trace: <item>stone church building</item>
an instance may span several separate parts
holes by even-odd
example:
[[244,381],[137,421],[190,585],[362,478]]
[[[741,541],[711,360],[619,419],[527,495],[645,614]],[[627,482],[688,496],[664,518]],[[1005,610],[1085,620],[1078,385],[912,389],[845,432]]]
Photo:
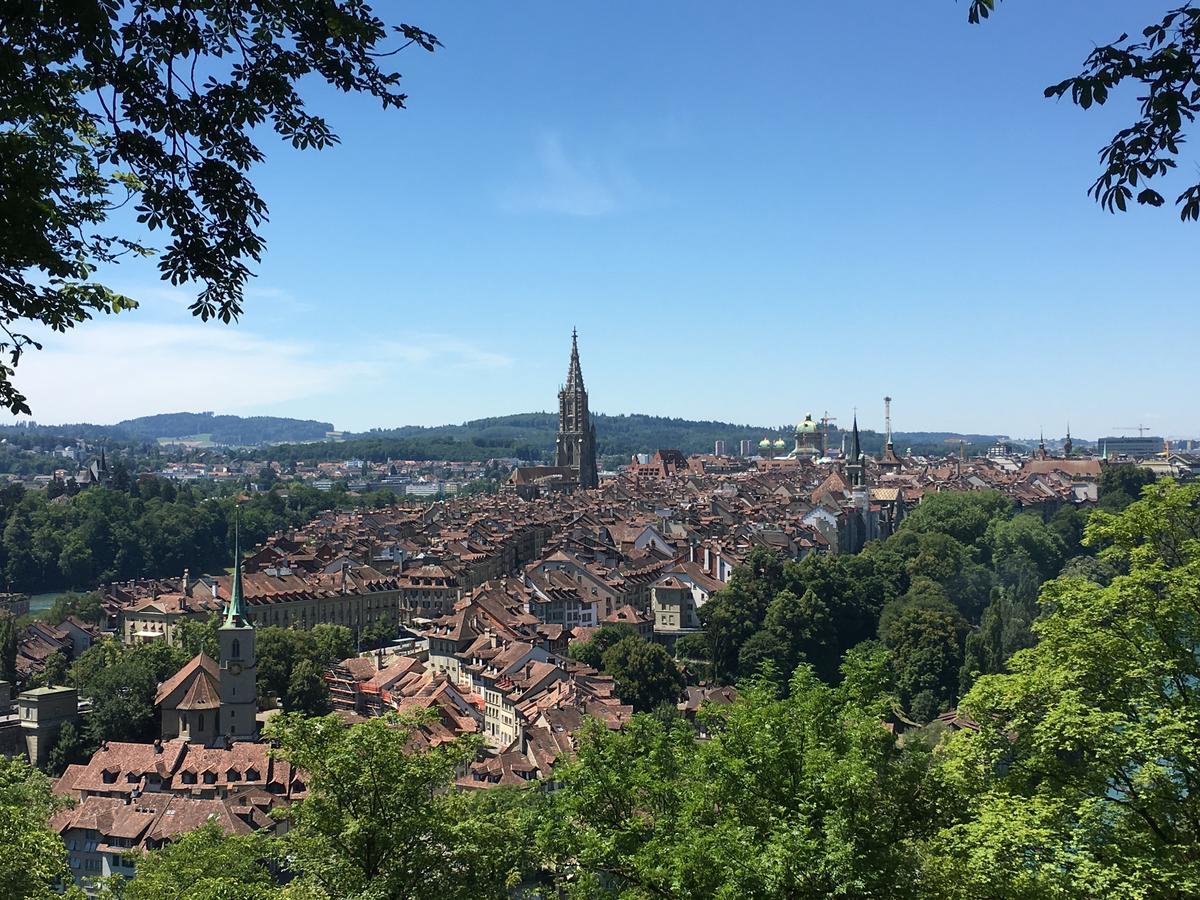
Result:
[[573,329],[571,351],[567,379],[559,393],[559,422],[555,448],[555,466],[519,467],[512,472],[508,486],[527,499],[538,496],[541,492],[596,488],[599,484],[596,453],[596,431],[590,419],[587,393],[582,376],[577,341],[577,333]]
[[202,651],[159,687],[155,701],[161,712],[162,740],[178,739],[205,744],[257,739],[257,689],[255,632],[242,591],[242,569],[240,552],[235,550],[236,561],[229,600],[222,623],[217,630],[219,659],[215,660]]

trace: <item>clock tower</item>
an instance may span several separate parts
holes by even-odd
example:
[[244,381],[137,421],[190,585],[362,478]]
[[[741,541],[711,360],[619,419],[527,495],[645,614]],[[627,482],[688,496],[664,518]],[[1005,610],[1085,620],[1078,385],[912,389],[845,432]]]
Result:
[[231,740],[254,740],[257,736],[257,697],[255,631],[248,615],[248,607],[243,596],[240,547],[235,536],[235,565],[230,596],[223,622],[217,631],[219,650],[219,683],[220,703],[217,733]]

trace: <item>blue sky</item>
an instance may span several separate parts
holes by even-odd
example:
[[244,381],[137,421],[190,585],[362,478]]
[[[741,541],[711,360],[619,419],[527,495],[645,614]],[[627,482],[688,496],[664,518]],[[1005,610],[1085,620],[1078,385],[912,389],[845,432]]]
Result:
[[[984,27],[967,26],[965,4],[942,0],[900,4],[664,2],[404,4],[404,18],[439,35],[446,49],[399,56],[410,108],[391,112],[312,84],[308,95],[344,140],[331,151],[300,153],[269,137],[257,182],[271,209],[267,252],[236,327],[191,322],[185,292],[157,282],[152,268],[123,266],[110,280],[143,301],[137,312],[82,327],[22,361],[20,377],[40,421],[103,420],[182,409],[320,418],[347,429],[435,423],[553,407],[576,325],[593,409],[768,424],[823,412],[881,427],[883,394],[893,395],[896,428],[1058,435],[1069,418],[1074,434],[1089,437],[1141,422],[1166,435],[1200,434],[1190,368],[1200,317],[1193,274],[1200,231],[1167,209],[1110,216],[1086,197],[1100,146],[1131,117],[1131,91],[1088,113],[1041,97],[1044,86],[1074,73],[1091,47],[1149,23],[1160,4],[1010,0]],[[1180,161],[1184,177],[1196,171],[1195,155]]]

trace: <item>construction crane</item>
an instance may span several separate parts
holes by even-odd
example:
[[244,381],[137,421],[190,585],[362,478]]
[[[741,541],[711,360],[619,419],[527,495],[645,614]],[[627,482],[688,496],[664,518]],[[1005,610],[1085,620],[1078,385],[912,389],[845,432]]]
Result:
[[828,450],[829,423],[836,421],[836,417],[831,417],[826,410],[820,420],[821,429],[820,436],[821,452],[822,456],[827,456]]
[[1119,431],[1137,431],[1140,437],[1144,437],[1147,431],[1152,430],[1150,426],[1140,425],[1134,426],[1112,426],[1113,429]]

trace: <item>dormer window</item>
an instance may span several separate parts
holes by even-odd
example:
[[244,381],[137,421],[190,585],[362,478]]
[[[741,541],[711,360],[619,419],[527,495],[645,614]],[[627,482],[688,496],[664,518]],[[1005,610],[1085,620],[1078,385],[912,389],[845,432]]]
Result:
[[181,779],[184,784],[193,785],[197,783],[197,778],[195,773],[190,771],[186,771],[182,773]]
[[203,776],[204,784],[215,784],[217,780],[217,776],[215,772],[206,771]]
[[257,781],[261,778],[260,774],[257,770],[253,768],[248,768],[246,775],[247,780],[253,781]]

